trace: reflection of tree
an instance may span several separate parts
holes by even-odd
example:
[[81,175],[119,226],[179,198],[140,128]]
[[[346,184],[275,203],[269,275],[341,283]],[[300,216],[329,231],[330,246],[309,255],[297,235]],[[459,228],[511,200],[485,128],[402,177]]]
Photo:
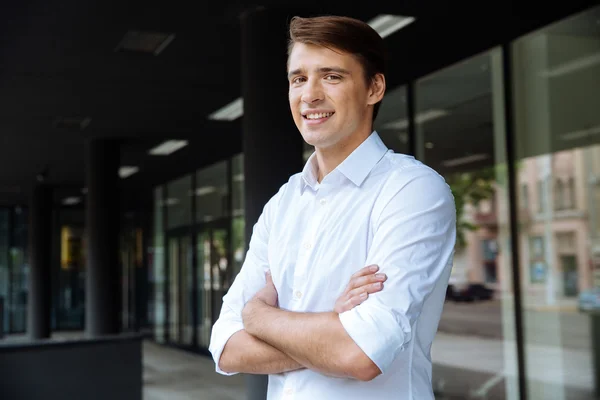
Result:
[[476,230],[478,226],[469,222],[464,220],[464,211],[467,204],[477,206],[481,201],[489,199],[494,195],[496,176],[496,170],[492,167],[482,169],[468,172],[462,172],[451,174],[446,176],[446,180],[450,187],[455,200],[457,219],[457,238],[456,249],[463,249],[466,245],[466,232]]

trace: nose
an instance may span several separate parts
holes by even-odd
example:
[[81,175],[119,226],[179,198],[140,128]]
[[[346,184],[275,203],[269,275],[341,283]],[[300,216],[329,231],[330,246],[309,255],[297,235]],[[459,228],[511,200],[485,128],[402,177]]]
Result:
[[309,80],[303,87],[303,90],[301,98],[302,102],[309,104],[313,104],[323,100],[324,98],[324,94],[322,88],[318,79]]

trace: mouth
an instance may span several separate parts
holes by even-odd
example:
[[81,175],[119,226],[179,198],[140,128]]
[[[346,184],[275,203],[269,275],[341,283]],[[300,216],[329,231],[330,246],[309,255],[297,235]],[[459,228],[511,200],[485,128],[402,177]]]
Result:
[[323,123],[325,122],[335,114],[335,112],[307,112],[302,114],[303,119],[309,124],[312,125]]

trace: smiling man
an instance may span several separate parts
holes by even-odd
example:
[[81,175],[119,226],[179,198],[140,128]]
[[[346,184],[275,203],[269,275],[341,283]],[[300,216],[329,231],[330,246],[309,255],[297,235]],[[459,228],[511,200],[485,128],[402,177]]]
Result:
[[430,351],[442,310],[451,267],[455,241],[456,211],[450,188],[439,174],[410,156],[395,153],[387,148],[372,127],[386,89],[384,44],[381,37],[365,23],[347,17],[329,17],[295,18],[291,20],[288,58],[289,104],[294,121],[305,141],[316,148],[301,173],[293,175],[267,203],[254,229],[244,264],[224,299],[221,314],[213,329],[210,347],[218,372],[227,375],[239,373],[269,374],[268,399],[368,399],[433,400]]

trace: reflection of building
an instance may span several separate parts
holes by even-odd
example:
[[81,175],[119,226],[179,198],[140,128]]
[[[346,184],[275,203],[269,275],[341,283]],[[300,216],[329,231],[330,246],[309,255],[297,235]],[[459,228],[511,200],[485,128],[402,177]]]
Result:
[[[600,204],[596,201],[599,191],[596,177],[600,176],[600,162],[591,160],[600,160],[600,145],[591,148],[567,150],[556,153],[528,158],[518,164],[519,188],[518,212],[521,234],[521,250],[522,280],[527,299],[533,303],[554,302],[561,299],[576,297],[581,291],[593,287],[593,254],[599,254],[598,232]],[[467,232],[467,245],[463,255],[459,254],[454,276],[455,281],[478,282],[484,283],[500,291],[498,279],[502,272],[498,261],[498,213],[497,202],[505,202],[505,196],[495,196],[491,199],[483,201],[476,207],[469,205],[465,208],[466,218],[478,228],[474,232]]]

